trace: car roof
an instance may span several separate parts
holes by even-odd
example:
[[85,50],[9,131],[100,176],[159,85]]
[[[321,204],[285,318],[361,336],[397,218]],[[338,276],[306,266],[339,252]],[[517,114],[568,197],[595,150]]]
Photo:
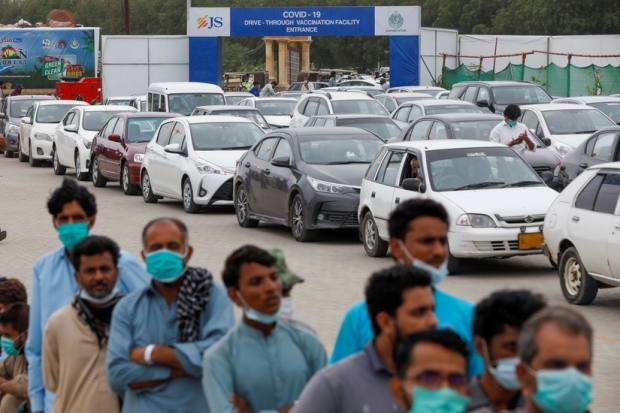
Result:
[[245,96],[250,97],[255,96],[248,92],[225,92],[224,95],[227,96]]
[[148,90],[152,91],[170,93],[223,93],[223,90],[218,86],[213,84],[198,82],[161,82],[159,83],[153,83],[149,85]]
[[609,169],[616,169],[620,170],[620,162],[609,162],[611,163],[607,163],[597,164],[593,165],[588,168],[590,170]]
[[200,109],[213,111],[224,110],[229,110],[252,111],[257,111],[259,110],[253,107],[234,105],[208,105],[206,106],[199,106],[194,109]]
[[130,119],[139,118],[171,118],[180,117],[181,115],[176,113],[166,112],[122,112],[114,115],[114,116],[119,117]]
[[323,96],[330,95],[326,96],[331,100],[359,100],[360,98],[366,100],[375,100],[375,99],[360,91],[350,90],[352,91],[334,91],[324,92],[315,90],[315,91],[308,92],[308,96],[317,96],[315,95]]
[[324,115],[315,115],[310,118],[321,118],[342,119],[360,119],[375,118],[390,119],[389,117],[380,115],[368,114],[328,114]]
[[82,101],[68,100],[46,100],[42,101],[34,102],[40,106],[55,105],[64,105],[71,106],[69,105],[78,106],[91,106],[86,102]]
[[412,148],[418,149],[424,151],[452,149],[482,148],[507,147],[506,145],[494,142],[486,141],[454,139],[442,139],[438,140],[431,140],[409,141],[398,142],[386,144],[389,147]]
[[88,106],[83,106],[77,107],[86,112],[98,112],[115,111],[138,112],[134,107],[127,105],[90,105]]
[[442,91],[447,89],[445,89],[440,87],[432,86],[431,86],[409,85],[405,85],[401,86],[397,86],[388,88],[388,90],[394,90],[404,88],[415,90],[415,89],[422,90],[433,90]]
[[243,100],[267,101],[284,101],[297,102],[297,100],[292,98],[282,97],[259,97],[253,96]]
[[558,101],[568,100],[572,100],[579,101],[586,103],[592,103],[615,102],[620,102],[620,97],[608,96],[576,96],[574,97],[562,98],[554,99],[553,103],[563,103]]
[[327,134],[334,135],[341,135],[345,136],[349,135],[366,135],[375,137],[381,139],[376,135],[364,129],[352,127],[304,127],[300,128],[289,128],[279,129],[272,133],[286,133],[293,137],[315,136],[319,134],[323,135]]
[[591,107],[577,105],[568,103],[555,103],[553,104],[542,104],[522,105],[520,109],[537,109],[541,111],[554,111],[575,110],[599,110]]
[[55,97],[47,95],[22,95],[18,96],[8,96],[6,97],[12,100],[30,100],[34,99],[47,100],[57,100]]
[[[400,106],[404,106],[414,104],[421,104],[425,106],[454,106],[477,107],[474,103],[458,100],[450,99],[452,100],[443,99],[441,100],[432,98],[428,95],[424,95],[428,98],[427,99],[412,101],[405,102]],[[401,95],[399,94],[390,94],[393,95]]]
[[485,84],[491,86],[512,86],[519,85],[536,86],[540,86],[528,81],[518,81],[512,80],[510,81],[465,81],[456,83],[452,86],[458,85],[473,84]]
[[213,115],[209,116],[187,116],[181,117],[190,124],[205,123],[250,123],[254,124],[254,122],[248,119],[235,116],[226,116]]
[[416,123],[417,122],[422,119],[434,119],[450,121],[474,121],[495,120],[499,122],[503,119],[503,116],[498,114],[482,113],[446,113],[448,114],[428,115],[416,119]]
[[408,97],[415,98],[424,97],[424,98],[432,100],[437,100],[425,93],[415,92],[403,92],[399,93],[384,93],[376,96],[383,96],[395,98],[410,98]]
[[108,97],[107,100],[130,100],[135,96],[111,96],[113,97]]

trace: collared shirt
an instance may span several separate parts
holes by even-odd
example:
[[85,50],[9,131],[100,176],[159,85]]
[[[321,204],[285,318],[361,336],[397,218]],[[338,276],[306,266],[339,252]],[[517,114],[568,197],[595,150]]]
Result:
[[[234,323],[232,305],[223,286],[215,284],[211,287],[209,302],[199,316],[201,328],[199,341],[189,342],[179,342],[179,328],[176,318],[178,305],[176,299],[170,307],[151,282],[148,286],[125,297],[117,304],[113,312],[107,358],[107,371],[109,386],[117,393],[123,396],[123,413],[180,413],[209,412],[201,385],[203,352],[226,334]],[[171,368],[161,365],[142,366],[130,361],[130,351],[135,348],[144,347],[150,344],[173,347],[177,358],[187,373],[185,376],[170,380],[156,386],[137,390],[131,389],[129,384],[168,379],[171,373]]]
[[257,97],[260,97],[260,93],[258,88],[254,87],[253,87],[249,90],[249,94],[250,93]]
[[[470,386],[470,401],[466,408],[465,413],[495,413],[495,409],[494,407],[487,397],[482,388],[479,381],[479,377],[471,379]],[[525,405],[525,399],[520,391],[510,402],[507,410],[502,411],[501,413],[516,413],[521,412],[521,410]]]
[[312,333],[285,323],[278,322],[267,338],[261,332],[242,321],[221,340],[205,352],[203,360],[203,387],[211,412],[224,413],[236,412],[236,407],[228,401],[232,393],[242,398],[250,405],[252,412],[272,413],[295,402],[312,376],[326,365],[327,357],[324,349],[319,340]]
[[374,340],[370,340],[365,346],[363,350],[335,364],[324,369],[314,376],[302,393],[292,413],[384,413],[400,411],[392,395],[390,388],[390,381],[394,374],[385,364],[375,349]]
[[328,83],[329,87],[336,87],[337,85],[335,77],[332,77],[330,78]]
[[[490,141],[500,143],[507,145],[512,141],[524,133],[528,133],[527,127],[521,123],[517,123],[513,128],[504,120],[492,129],[490,136]],[[514,145],[511,148],[516,151],[520,155],[523,157],[525,150],[536,151],[536,142],[532,140],[534,144],[534,149],[530,150],[526,142],[521,142],[520,144]]]
[[260,95],[262,97],[267,97],[274,96],[276,92],[274,90],[272,85],[270,84],[268,84],[261,90]]
[[[33,269],[32,290],[30,299],[29,330],[28,338],[25,349],[28,362],[29,386],[29,397],[33,412],[43,411],[51,413],[54,399],[54,394],[44,389],[41,367],[41,360],[42,344],[45,326],[52,314],[69,303],[77,292],[78,286],[74,276],[74,269],[63,246],[41,257],[35,264]],[[121,251],[118,267],[119,271],[119,277],[116,286],[125,294],[145,286],[151,278],[143,266],[139,263],[127,252]]]
[[[482,374],[484,370],[484,362],[474,349],[473,344],[473,334],[472,330],[474,306],[469,302],[434,288],[435,314],[439,323],[438,328],[449,328],[456,332],[467,344],[470,351],[468,362],[468,376],[472,377]],[[347,311],[336,340],[330,362],[332,364],[362,349],[374,336],[365,300],[354,305]]]

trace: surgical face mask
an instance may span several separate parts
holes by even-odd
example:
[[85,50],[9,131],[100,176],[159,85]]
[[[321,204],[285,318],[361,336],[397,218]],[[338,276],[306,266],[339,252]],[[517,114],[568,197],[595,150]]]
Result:
[[592,401],[592,378],[582,373],[573,367],[557,370],[540,370],[535,372],[529,371],[537,380],[537,391],[533,396],[533,401],[543,413],[583,413]]
[[291,319],[293,315],[294,309],[294,305],[293,300],[291,296],[287,297],[282,297],[280,305],[279,314],[279,316],[285,319]]
[[58,225],[58,235],[60,240],[67,250],[71,250],[76,244],[84,238],[88,236],[88,230],[89,222],[82,222],[80,223],[73,223]]
[[[0,339],[0,345],[5,353],[10,356],[16,356],[20,354],[21,350],[21,348],[16,350],[15,345],[15,341],[3,336]],[[17,336],[19,337],[24,333],[22,333]]]
[[507,123],[510,127],[514,127],[517,123],[517,121],[512,120],[508,120]]
[[470,398],[462,395],[449,387],[444,387],[437,389],[427,389],[423,387],[414,386],[413,391],[413,406],[409,413],[464,413]]
[[447,266],[447,262],[444,262],[441,267],[437,268],[431,265],[425,263],[420,260],[413,258],[401,240],[397,240],[406,256],[412,261],[412,266],[428,272],[431,277],[431,282],[432,286],[436,286],[439,283],[446,278],[449,273]]
[[307,84],[309,82],[306,80],[304,80],[304,84]]
[[181,277],[185,271],[185,267],[184,260],[187,255],[187,248],[184,255],[166,249],[162,249],[149,253],[145,257],[147,272],[152,275],[154,279],[163,283],[173,283]]
[[108,302],[114,298],[119,292],[118,288],[114,287],[110,293],[103,297],[99,298],[94,297],[89,294],[83,287],[81,290],[79,296],[84,300],[97,305],[104,304]]
[[489,364],[488,369],[490,373],[500,385],[503,389],[514,391],[519,390],[521,386],[516,373],[516,366],[520,363],[520,359],[517,357],[498,359],[496,368],[491,366],[491,359],[489,355],[487,342],[483,340],[485,354],[487,361]]
[[273,314],[265,314],[258,311],[248,306],[238,290],[236,292],[237,296],[242,303],[245,316],[250,320],[260,323],[260,324],[269,325],[277,321],[279,315],[279,311]]

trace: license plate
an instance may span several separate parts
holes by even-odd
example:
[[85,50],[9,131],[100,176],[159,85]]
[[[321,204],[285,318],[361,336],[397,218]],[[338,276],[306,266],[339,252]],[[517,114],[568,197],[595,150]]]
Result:
[[544,237],[542,233],[531,233],[529,234],[519,234],[518,238],[519,244],[519,249],[523,250],[532,249],[540,249],[544,241]]

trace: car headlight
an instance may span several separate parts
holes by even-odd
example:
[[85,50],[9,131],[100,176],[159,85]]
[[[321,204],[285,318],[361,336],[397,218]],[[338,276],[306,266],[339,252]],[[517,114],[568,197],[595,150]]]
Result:
[[197,161],[196,160],[195,165],[198,171],[202,174],[224,174],[224,172],[217,168],[215,165],[209,164],[203,161]]
[[462,214],[457,220],[456,224],[459,226],[470,226],[474,228],[495,228],[496,224],[489,216],[480,214]]
[[92,141],[87,140],[86,138],[82,138],[83,143],[86,148],[86,149],[90,149],[91,147]]
[[568,145],[564,144],[560,142],[556,142],[553,144],[559,155],[564,156],[574,149],[574,148]]
[[11,132],[14,133],[18,133],[19,129],[20,128],[16,125],[10,124],[7,129],[7,133]]
[[34,133],[33,135],[35,139],[39,140],[43,140],[47,141],[52,142],[52,138],[48,134],[42,133]]
[[558,164],[554,170],[553,175],[554,173],[554,177],[557,177],[559,174],[559,172],[561,164]]
[[345,185],[321,181],[307,176],[308,181],[316,192],[323,192],[339,194],[354,193],[358,191],[352,186]]
[[143,154],[135,154],[134,157],[134,162],[138,163],[142,163],[144,159],[145,155]]

